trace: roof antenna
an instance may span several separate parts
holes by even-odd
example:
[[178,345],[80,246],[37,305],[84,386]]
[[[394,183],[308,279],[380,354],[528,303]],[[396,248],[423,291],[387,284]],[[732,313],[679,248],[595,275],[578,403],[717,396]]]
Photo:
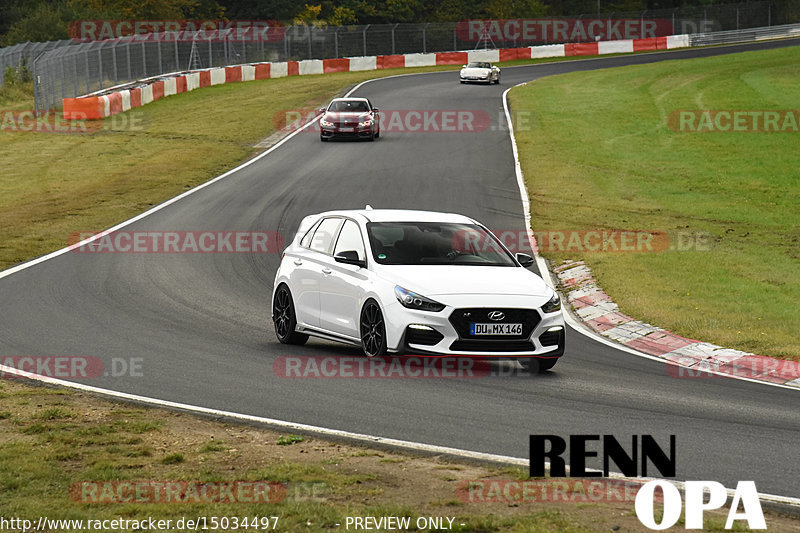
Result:
[[367,204],[365,207],[365,210],[373,210],[373,207],[371,205]]

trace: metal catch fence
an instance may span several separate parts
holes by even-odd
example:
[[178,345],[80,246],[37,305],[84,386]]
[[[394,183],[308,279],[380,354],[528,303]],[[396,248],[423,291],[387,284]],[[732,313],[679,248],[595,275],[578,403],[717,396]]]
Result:
[[6,47],[0,48],[0,86],[5,85],[5,73],[8,66],[18,71],[24,67],[31,69],[33,63],[36,58],[43,53],[49,50],[59,47],[76,44],[71,40],[62,40],[60,41],[36,42],[28,42]]

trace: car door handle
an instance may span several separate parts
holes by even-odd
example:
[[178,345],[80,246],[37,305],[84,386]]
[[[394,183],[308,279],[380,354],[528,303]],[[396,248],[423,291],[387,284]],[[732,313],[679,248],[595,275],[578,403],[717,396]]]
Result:
[[304,262],[300,259],[296,259],[295,258],[294,263],[297,266],[301,266],[303,263]]
[[332,270],[329,268],[326,267],[322,269],[323,274],[328,275],[332,273]]

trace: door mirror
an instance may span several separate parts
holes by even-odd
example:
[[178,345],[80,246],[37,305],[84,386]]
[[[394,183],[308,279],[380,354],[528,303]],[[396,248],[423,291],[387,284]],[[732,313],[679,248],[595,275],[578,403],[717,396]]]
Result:
[[317,112],[318,115],[324,114],[326,112],[326,108],[323,107],[318,109]]
[[358,266],[362,268],[366,268],[366,261],[359,259],[357,251],[351,250],[343,251],[335,255],[334,258],[335,262]]
[[379,108],[375,107],[374,108],[373,106],[372,111],[376,113],[379,112]]
[[534,263],[534,259],[529,255],[521,253],[516,253],[515,256],[516,260],[524,267],[531,267]]

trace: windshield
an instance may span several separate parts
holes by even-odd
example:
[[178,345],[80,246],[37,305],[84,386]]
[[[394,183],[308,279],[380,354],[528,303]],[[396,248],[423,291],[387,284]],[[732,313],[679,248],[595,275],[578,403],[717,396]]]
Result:
[[330,104],[328,111],[341,112],[369,112],[368,104],[364,101],[358,100],[346,100],[344,101],[335,101]]
[[374,259],[378,264],[395,265],[418,265],[422,264],[443,265],[517,266],[513,258],[502,247],[491,233],[476,225],[452,223],[402,222],[389,222],[385,223],[367,223],[367,231]]
[[489,63],[485,62],[471,62],[466,66],[469,68],[491,68]]

